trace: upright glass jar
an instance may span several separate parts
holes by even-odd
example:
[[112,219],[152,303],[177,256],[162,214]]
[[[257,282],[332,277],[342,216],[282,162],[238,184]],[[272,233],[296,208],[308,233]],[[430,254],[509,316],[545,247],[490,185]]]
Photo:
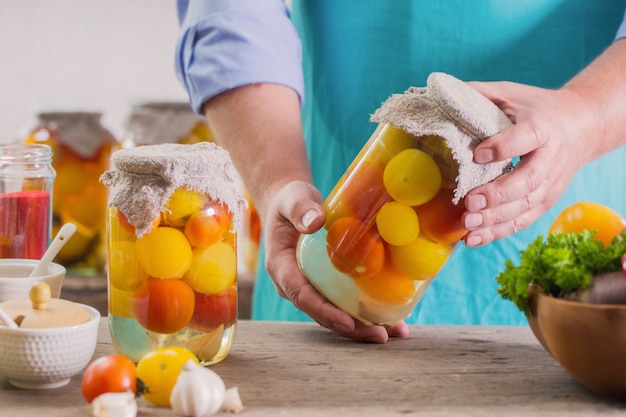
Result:
[[296,254],[300,268],[309,281],[330,301],[356,319],[367,324],[390,325],[408,316],[466,233],[461,220],[464,211],[463,198],[470,189],[493,179],[510,168],[510,161],[487,165],[473,163],[472,151],[479,142],[511,125],[510,120],[492,103],[462,82],[446,74],[434,73],[429,77],[427,88],[411,88],[402,95],[395,95],[388,99],[371,119],[378,124],[376,129],[324,202],[326,221],[324,227],[314,234],[301,236]]
[[52,195],[55,172],[52,166],[52,149],[46,145],[22,144],[0,145],[0,258],[40,259],[43,255],[50,243],[52,218]]
[[206,118],[195,113],[187,102],[145,102],[133,106],[126,122],[125,132],[122,141],[122,148],[131,148],[136,146],[153,145],[168,143],[191,144],[202,142],[213,142],[213,136],[207,122]]
[[245,201],[234,185],[235,173],[227,152],[211,143],[200,143],[192,145],[166,144],[144,146],[116,151],[112,157],[112,168],[102,176],[102,182],[111,188],[107,225],[109,320],[113,343],[117,351],[137,362],[149,351],[166,346],[183,346],[194,352],[203,364],[217,363],[226,357],[233,343],[237,321],[237,269],[236,230]]
[[118,146],[114,137],[101,123],[101,112],[52,111],[37,113],[35,126],[31,128],[28,136],[24,139],[24,143],[47,144],[53,149],[53,166],[57,173],[57,177],[54,183],[53,214],[52,226],[54,235],[63,224],[70,222],[77,226],[77,230],[73,236],[61,250],[55,260],[66,267],[71,274],[77,276],[90,276],[102,274],[106,260],[105,247],[105,222],[107,190],[99,181],[99,177],[108,167],[111,154]]

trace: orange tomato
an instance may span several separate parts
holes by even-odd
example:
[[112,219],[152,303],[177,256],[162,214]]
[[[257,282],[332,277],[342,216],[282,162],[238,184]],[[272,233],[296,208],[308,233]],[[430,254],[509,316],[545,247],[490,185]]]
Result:
[[568,233],[570,232],[579,233],[585,230],[596,230],[599,232],[595,235],[595,239],[603,242],[606,247],[626,226],[626,220],[617,213],[608,207],[594,202],[584,201],[575,203],[565,209],[556,217],[551,226],[548,233]]
[[184,233],[193,247],[207,247],[222,240],[230,228],[231,220],[230,214],[226,207],[216,202],[211,201],[204,207],[190,216],[184,227]]
[[354,281],[361,290],[373,298],[389,304],[402,304],[410,301],[413,297],[416,291],[414,281],[410,279],[404,274],[399,271],[390,261],[387,261],[380,272],[370,277],[362,277]]
[[138,322],[146,329],[157,333],[168,334],[174,333],[184,328],[190,321],[194,311],[195,297],[193,290],[188,284],[180,280],[172,279],[159,279],[151,278],[134,293],[133,304],[133,311]]
[[434,198],[428,202],[415,208],[420,224],[420,229],[422,233],[435,242],[444,243],[455,243],[464,237],[468,231],[464,228],[461,217],[465,210],[462,200],[458,205],[452,204],[453,194],[452,190],[448,189],[442,188]]
[[328,230],[327,239],[329,259],[338,270],[353,277],[366,277],[375,275],[383,268],[385,256],[383,242],[376,230],[369,226],[361,220],[354,217],[345,217],[336,220]]

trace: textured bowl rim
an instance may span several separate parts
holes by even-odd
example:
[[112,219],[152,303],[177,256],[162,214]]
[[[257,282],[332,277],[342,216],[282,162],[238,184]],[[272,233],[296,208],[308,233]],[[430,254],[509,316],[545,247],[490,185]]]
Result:
[[[66,268],[59,263],[51,262],[45,274],[39,275],[35,277],[4,277],[0,276],[0,282],[9,282],[9,280],[14,280],[18,279],[23,281],[28,280],[34,282],[40,281],[42,279],[51,278],[61,274],[66,275]],[[15,258],[0,258],[0,267],[11,265],[19,267],[30,267],[35,268],[39,260]]]

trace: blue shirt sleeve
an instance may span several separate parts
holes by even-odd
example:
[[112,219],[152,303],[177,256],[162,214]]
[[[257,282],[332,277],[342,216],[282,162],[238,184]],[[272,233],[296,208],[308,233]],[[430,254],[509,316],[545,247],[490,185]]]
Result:
[[625,38],[626,36],[626,11],[625,9],[624,18],[619,28],[616,36],[616,40],[618,39]]
[[297,32],[291,22],[288,9],[282,0],[178,0],[177,7],[181,31],[176,47],[176,72],[179,79],[188,92],[191,105],[196,112],[201,113],[203,104],[212,97],[230,89],[245,85],[257,83],[276,83],[291,87],[298,93],[302,103],[304,96],[301,43]]

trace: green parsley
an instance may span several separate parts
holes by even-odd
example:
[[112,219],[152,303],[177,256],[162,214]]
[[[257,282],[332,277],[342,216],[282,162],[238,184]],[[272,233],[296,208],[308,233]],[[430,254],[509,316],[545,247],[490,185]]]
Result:
[[521,252],[520,265],[515,267],[511,260],[507,260],[505,270],[495,277],[500,287],[496,290],[503,298],[512,301],[524,314],[529,314],[529,300],[528,285],[532,282],[539,284],[547,294],[558,297],[568,293],[588,287],[592,281],[592,277],[600,273],[621,271],[621,255],[626,253],[626,231],[622,232],[621,237],[616,237],[606,248],[602,242],[593,239],[597,231],[584,231],[580,233],[558,233],[550,234],[545,242],[541,235]]

